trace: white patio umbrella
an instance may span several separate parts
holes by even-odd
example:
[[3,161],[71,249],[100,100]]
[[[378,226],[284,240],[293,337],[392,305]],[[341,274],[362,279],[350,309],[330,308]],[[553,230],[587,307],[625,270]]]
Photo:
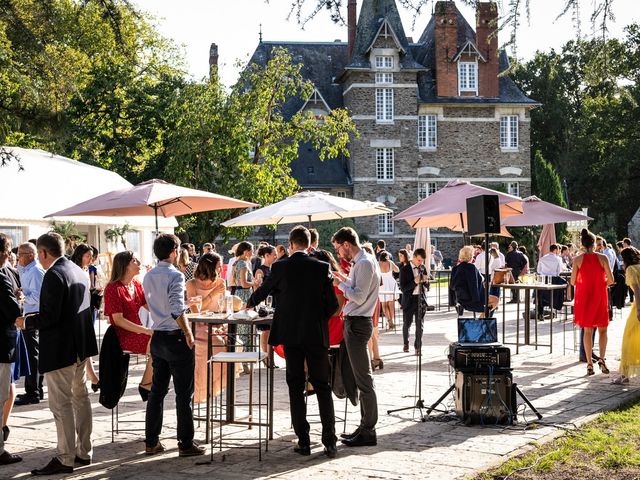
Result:
[[346,198],[333,196],[325,192],[317,191],[303,191],[281,201],[245,214],[222,223],[225,227],[237,227],[271,225],[289,224],[330,220],[377,215],[393,212],[392,210],[377,202],[362,201]]

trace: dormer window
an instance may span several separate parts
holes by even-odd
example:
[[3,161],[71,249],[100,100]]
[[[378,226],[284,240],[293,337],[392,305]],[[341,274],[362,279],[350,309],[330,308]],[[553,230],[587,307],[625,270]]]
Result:
[[460,62],[458,64],[458,86],[459,94],[466,92],[472,92],[478,95],[478,66],[477,62]]
[[378,69],[393,69],[394,67],[394,57],[389,55],[379,55],[375,56],[375,68]]

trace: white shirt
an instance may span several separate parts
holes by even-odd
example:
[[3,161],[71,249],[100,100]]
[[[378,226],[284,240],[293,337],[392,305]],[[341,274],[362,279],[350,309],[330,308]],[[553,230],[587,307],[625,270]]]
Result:
[[482,251],[475,257],[474,264],[481,274],[484,274],[485,268],[485,258],[486,252]]
[[558,276],[564,269],[564,265],[562,261],[561,257],[553,253],[548,253],[541,258],[538,262],[537,267],[537,273],[541,275],[550,276]]

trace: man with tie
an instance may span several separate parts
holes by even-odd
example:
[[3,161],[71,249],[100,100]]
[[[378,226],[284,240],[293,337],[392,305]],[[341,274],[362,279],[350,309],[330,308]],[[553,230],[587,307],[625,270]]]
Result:
[[400,273],[399,282],[402,293],[402,300],[401,305],[403,312],[403,352],[409,352],[409,330],[412,324],[415,320],[415,339],[414,344],[416,356],[421,352],[422,339],[424,316],[427,310],[426,300],[424,297],[424,290],[428,284],[428,276],[424,265],[426,257],[426,251],[422,248],[418,248],[413,253],[411,261],[400,267]]

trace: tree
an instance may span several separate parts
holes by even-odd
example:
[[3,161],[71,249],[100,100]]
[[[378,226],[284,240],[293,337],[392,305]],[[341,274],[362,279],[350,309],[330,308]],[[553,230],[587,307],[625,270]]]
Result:
[[[560,178],[552,165],[543,158],[540,152],[536,152],[533,162],[532,187],[534,194],[543,200],[566,208],[566,204],[563,193]],[[566,223],[556,224],[556,236],[561,242],[567,235]]]
[[85,242],[86,238],[78,229],[76,224],[70,221],[59,223],[53,221],[50,223],[51,231],[60,234],[65,243],[65,249],[68,254],[72,253],[78,243]]
[[[158,165],[164,165],[164,177],[175,183],[199,188],[265,205],[276,202],[294,193],[299,187],[291,176],[290,163],[297,157],[299,144],[306,141],[313,146],[322,160],[328,160],[349,154],[347,146],[351,136],[355,134],[355,126],[345,109],[335,109],[320,121],[309,112],[300,112],[287,119],[282,113],[284,104],[293,97],[309,98],[313,91],[313,85],[302,78],[300,71],[301,65],[293,63],[291,54],[284,49],[275,50],[266,66],[250,65],[244,70],[238,83],[230,93],[226,91],[215,77],[210,82],[193,82],[183,87],[167,113],[173,124],[166,133],[164,153],[157,158]],[[224,231],[219,224],[239,212],[225,210],[203,214],[191,218],[181,219],[181,227],[188,230],[191,238],[196,238],[198,242],[207,241]],[[251,230],[243,229],[232,232],[238,236],[244,236]]]

